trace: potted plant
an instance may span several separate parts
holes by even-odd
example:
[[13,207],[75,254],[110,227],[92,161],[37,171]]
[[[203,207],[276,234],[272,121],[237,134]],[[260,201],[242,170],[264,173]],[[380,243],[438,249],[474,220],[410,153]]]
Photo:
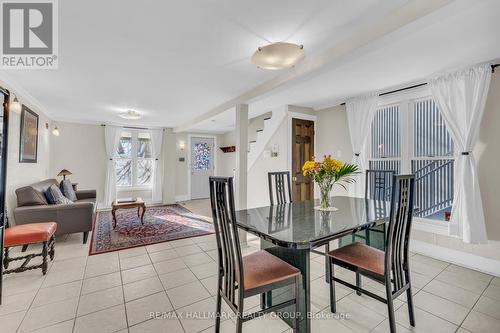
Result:
[[329,155],[325,155],[322,162],[317,162],[313,159],[305,162],[302,168],[303,175],[311,177],[312,180],[317,183],[320,189],[320,206],[314,208],[317,209],[327,211],[334,211],[338,208],[332,207],[331,196],[330,194],[334,184],[338,184],[347,190],[346,185],[356,182],[355,181],[354,175],[359,173],[357,165],[345,163],[339,160],[334,159]]

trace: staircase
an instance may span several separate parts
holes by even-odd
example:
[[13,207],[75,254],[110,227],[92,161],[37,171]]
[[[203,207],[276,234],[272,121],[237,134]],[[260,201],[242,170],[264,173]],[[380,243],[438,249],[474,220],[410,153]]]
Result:
[[247,170],[249,171],[253,166],[264,150],[265,150],[266,146],[278,129],[282,123],[286,118],[287,110],[285,106],[276,110],[273,110],[271,116],[266,117],[263,122],[263,126],[258,128],[254,133],[249,133],[249,137]]

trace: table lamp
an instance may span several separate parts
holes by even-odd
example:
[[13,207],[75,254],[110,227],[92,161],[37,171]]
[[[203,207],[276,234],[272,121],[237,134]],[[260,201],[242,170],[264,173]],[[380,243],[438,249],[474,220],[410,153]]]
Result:
[[67,175],[71,175],[72,173],[69,171],[65,169],[62,169],[58,174],[57,176],[63,176],[64,181]]

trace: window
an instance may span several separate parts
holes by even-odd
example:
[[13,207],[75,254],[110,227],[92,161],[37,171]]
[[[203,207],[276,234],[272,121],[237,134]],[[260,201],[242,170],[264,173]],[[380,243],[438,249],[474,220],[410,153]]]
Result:
[[454,146],[445,124],[434,101],[429,97],[414,99],[400,97],[395,103],[380,107],[375,114],[370,139],[371,154],[369,164],[370,169],[393,170],[397,173],[415,173],[415,214],[419,217],[434,220],[448,220],[453,199],[453,188]]
[[131,188],[138,187],[140,188],[152,186],[152,175],[153,165],[151,141],[150,134],[137,131],[124,131],[121,136],[117,151],[117,157],[115,161],[116,179],[117,186]]

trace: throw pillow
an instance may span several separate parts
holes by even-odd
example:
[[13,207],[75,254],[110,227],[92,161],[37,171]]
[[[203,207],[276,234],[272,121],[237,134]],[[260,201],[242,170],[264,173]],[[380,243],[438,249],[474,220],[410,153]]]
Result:
[[50,186],[49,190],[50,190],[56,204],[70,204],[73,202],[72,201],[64,196],[59,188],[54,184]]
[[77,199],[76,194],[73,188],[71,181],[68,179],[61,181],[60,186],[60,188],[64,196],[72,201],[76,201]]
[[48,203],[50,204],[54,204],[56,203],[51,191],[49,187],[45,192],[46,193],[44,193]]

